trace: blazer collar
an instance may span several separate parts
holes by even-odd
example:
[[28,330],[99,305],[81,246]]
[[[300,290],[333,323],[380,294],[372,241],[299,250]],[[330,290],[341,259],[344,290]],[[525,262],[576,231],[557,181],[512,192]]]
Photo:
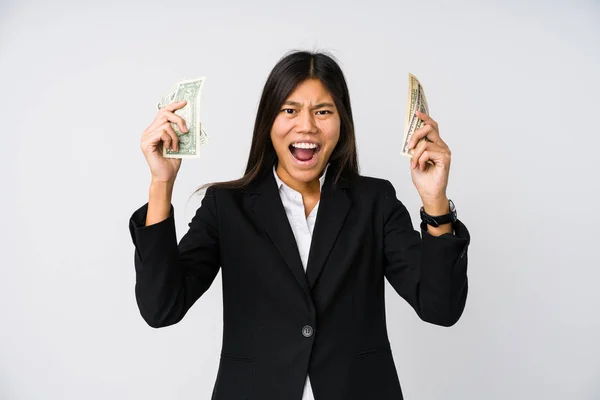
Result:
[[245,192],[252,197],[250,208],[253,209],[268,236],[284,259],[298,283],[306,294],[310,296],[310,291],[315,285],[324,268],[326,262],[351,206],[351,201],[348,190],[353,185],[350,181],[344,180],[334,183],[337,170],[333,165],[326,172],[322,186],[320,201],[313,233],[306,272],[303,268],[296,241],[281,200],[276,179],[270,167],[262,177],[249,186]]

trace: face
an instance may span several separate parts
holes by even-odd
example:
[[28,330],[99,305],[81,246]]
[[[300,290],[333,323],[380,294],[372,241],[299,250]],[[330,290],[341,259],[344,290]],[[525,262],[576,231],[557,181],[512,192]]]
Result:
[[334,103],[333,99],[322,83],[317,79],[309,79],[300,84],[289,96],[281,107],[272,127],[270,136],[278,158],[278,167],[277,171],[283,181],[288,180],[305,183],[317,180],[325,167],[339,139],[340,133],[340,118]]

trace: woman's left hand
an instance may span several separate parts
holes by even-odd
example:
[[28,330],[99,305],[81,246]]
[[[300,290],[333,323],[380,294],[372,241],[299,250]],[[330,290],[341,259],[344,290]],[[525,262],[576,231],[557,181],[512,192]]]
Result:
[[412,180],[419,193],[424,204],[431,203],[429,204],[437,203],[441,201],[447,201],[446,190],[448,182],[451,159],[451,152],[449,148],[439,135],[438,124],[427,114],[417,111],[415,115],[424,122],[424,126],[413,133],[409,145],[409,149],[413,149],[413,154],[411,160],[411,170]]

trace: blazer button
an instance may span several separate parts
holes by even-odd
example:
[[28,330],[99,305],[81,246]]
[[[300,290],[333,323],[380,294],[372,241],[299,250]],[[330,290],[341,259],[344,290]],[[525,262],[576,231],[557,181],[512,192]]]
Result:
[[309,336],[310,338],[313,334],[313,329],[311,326],[307,325],[303,327],[302,332],[303,335],[308,338]]

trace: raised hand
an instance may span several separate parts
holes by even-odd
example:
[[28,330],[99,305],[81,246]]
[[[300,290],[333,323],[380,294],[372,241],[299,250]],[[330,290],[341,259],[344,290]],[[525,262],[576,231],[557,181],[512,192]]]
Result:
[[189,132],[184,119],[173,112],[185,106],[188,103],[184,100],[164,106],[157,114],[154,120],[146,130],[142,134],[140,147],[150,168],[153,182],[167,182],[171,183],[175,181],[182,160],[179,158],[165,158],[162,153],[163,146],[169,149],[178,150],[178,137],[170,123],[176,123],[180,131],[185,134]]
[[451,159],[451,152],[449,148],[440,136],[437,122],[435,121],[427,114],[417,111],[416,116],[424,121],[424,125],[413,134],[409,143],[409,148],[413,150],[413,154],[410,162],[412,179],[414,184],[418,191],[424,204],[441,203],[447,202],[446,191],[448,182]]

